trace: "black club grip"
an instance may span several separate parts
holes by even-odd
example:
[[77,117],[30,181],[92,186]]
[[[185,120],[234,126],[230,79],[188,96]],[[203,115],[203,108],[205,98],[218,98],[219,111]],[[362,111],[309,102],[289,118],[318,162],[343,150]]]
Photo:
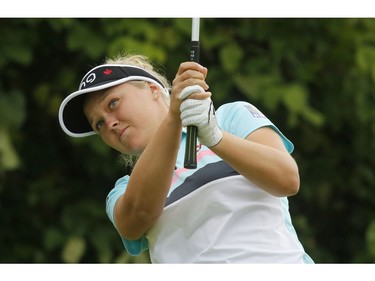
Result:
[[[184,167],[187,169],[195,169],[197,166],[196,148],[197,146],[197,134],[198,130],[196,126],[188,126],[187,129],[186,145],[185,152]],[[191,44],[190,56],[190,60],[195,62],[199,62],[199,41],[192,41]]]

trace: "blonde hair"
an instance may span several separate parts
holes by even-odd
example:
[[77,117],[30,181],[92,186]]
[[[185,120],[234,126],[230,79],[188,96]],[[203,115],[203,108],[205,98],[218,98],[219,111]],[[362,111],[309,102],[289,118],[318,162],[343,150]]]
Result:
[[[161,74],[161,70],[156,68],[155,64],[152,63],[146,56],[140,55],[132,55],[123,53],[116,56],[112,59],[110,58],[106,58],[105,63],[108,64],[120,64],[136,66],[142,68],[150,73],[161,82],[163,87],[169,92],[171,89],[171,85],[165,76],[166,75]],[[169,106],[170,102],[169,95],[162,95],[165,103]],[[130,83],[136,85],[140,83],[136,81],[131,81],[127,83]]]
[[[140,67],[144,69],[150,73],[161,82],[165,89],[169,92],[171,89],[171,85],[165,76],[165,75],[161,74],[161,70],[156,68],[155,64],[151,63],[149,59],[142,55],[132,55],[123,53],[116,56],[112,59],[110,58],[106,58],[105,61],[106,64],[119,64],[130,65]],[[121,158],[120,160],[123,165],[127,168],[132,169],[138,160],[139,156],[129,155],[125,154],[121,154]],[[169,96],[162,95],[165,103],[169,106],[170,102]],[[141,87],[140,83],[145,83],[138,81],[130,81],[127,82]]]

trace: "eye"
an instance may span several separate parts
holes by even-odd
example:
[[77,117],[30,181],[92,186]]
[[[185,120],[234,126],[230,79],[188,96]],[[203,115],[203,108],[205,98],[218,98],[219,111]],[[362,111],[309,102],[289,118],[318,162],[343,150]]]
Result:
[[95,126],[98,131],[100,131],[100,130],[104,125],[104,121],[103,120],[99,120],[96,124]]
[[111,99],[109,103],[108,104],[108,108],[112,110],[114,109],[118,101],[118,99]]

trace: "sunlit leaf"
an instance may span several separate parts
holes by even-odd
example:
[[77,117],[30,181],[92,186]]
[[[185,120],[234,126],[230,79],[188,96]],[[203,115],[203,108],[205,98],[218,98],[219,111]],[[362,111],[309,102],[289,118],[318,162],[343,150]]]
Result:
[[16,90],[13,90],[5,94],[0,93],[0,118],[2,126],[17,128],[21,125],[24,120],[26,115],[25,104],[25,99],[24,95],[20,92]]
[[20,163],[19,157],[18,157],[17,153],[12,145],[10,140],[8,131],[1,127],[0,128],[0,171],[3,170],[11,170],[16,168],[19,167]]
[[68,240],[64,246],[62,253],[62,258],[64,262],[69,263],[76,263],[80,261],[85,252],[86,248],[86,244],[84,239],[80,237],[71,236]]

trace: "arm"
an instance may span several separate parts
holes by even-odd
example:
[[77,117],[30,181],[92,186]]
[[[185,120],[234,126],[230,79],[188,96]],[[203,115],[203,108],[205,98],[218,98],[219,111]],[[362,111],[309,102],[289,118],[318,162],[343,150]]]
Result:
[[172,118],[169,113],[162,123],[137,162],[132,172],[126,191],[118,200],[116,204],[114,214],[116,226],[122,236],[130,240],[135,240],[141,237],[154,223],[161,214],[163,210],[165,201],[174,170],[177,153],[181,135],[181,124],[174,118]]
[[299,177],[298,168],[294,160],[285,148],[282,139],[274,130],[269,127],[263,126],[249,134],[246,139],[236,136],[228,132],[223,131],[218,127],[211,99],[207,99],[202,101],[194,100],[186,100],[181,105],[181,114],[183,126],[194,125],[198,127],[198,137],[201,143],[207,146],[220,157],[246,178],[255,183],[260,187],[271,194],[277,196],[285,196],[292,195],[298,192],[299,188]]
[[[182,89],[188,86],[198,84],[207,90],[208,87],[204,80],[207,73],[207,69],[193,62],[190,62],[181,64],[173,82],[170,107],[159,127],[142,153],[133,170],[126,191],[118,200],[116,204],[114,214],[116,226],[122,236],[130,240],[135,240],[140,238],[156,221],[162,213],[172,178],[180,142],[182,128],[179,109],[181,102],[178,97]],[[207,97],[206,92],[200,96]]]
[[296,194],[298,192],[300,183],[298,167],[294,160],[286,150],[282,141],[277,133],[272,129],[268,127],[262,127],[250,134],[246,139],[242,139],[226,132],[223,132],[223,137],[219,143],[210,149],[235,169],[242,175],[262,188],[266,191],[276,196],[287,196]]

